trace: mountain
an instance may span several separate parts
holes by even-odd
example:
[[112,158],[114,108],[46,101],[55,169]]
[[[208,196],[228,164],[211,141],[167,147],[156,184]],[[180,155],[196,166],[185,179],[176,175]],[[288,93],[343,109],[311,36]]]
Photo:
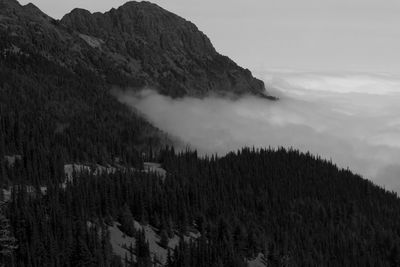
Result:
[[[339,266],[359,267],[372,266],[400,266],[400,200],[396,194],[388,192],[347,170],[339,169],[333,164],[310,155],[291,150],[243,149],[222,157],[198,157],[196,152],[187,151],[177,154],[169,148],[161,152],[157,158],[165,169],[164,176],[151,172],[135,170],[113,170],[102,167],[86,171],[87,166],[77,166],[70,181],[56,187],[50,180],[41,185],[39,193],[35,194],[35,187],[27,187],[15,181],[24,181],[25,165],[16,163],[5,171],[15,183],[10,195],[6,213],[19,245],[14,252],[15,265],[9,264],[3,266],[54,266],[121,267],[126,266],[149,267],[222,267]],[[58,176],[46,170],[43,174],[54,178]],[[0,246],[5,242],[2,235]]]
[[[201,97],[210,93],[235,95],[252,94],[266,97],[263,83],[252,77],[250,72],[241,68],[229,59],[217,53],[208,38],[191,23],[153,4],[146,2],[131,2],[104,14],[99,13],[91,14],[87,11],[76,9],[59,21],[48,16],[33,4],[21,5],[16,0],[0,0],[0,91],[1,103],[5,149],[10,155],[23,154],[24,144],[46,147],[47,154],[58,146],[66,161],[112,162],[114,158],[121,158],[133,165],[140,164],[139,153],[151,154],[151,150],[159,150],[163,145],[172,143],[170,137],[155,128],[139,115],[118,102],[109,92],[116,87],[125,90],[138,91],[148,86],[172,97],[192,96]],[[26,140],[26,136],[33,136],[32,140]]]
[[87,11],[77,9],[66,15],[61,21],[62,25],[74,29],[77,33],[87,35],[83,38],[97,38],[100,42],[100,50],[102,46],[117,57],[121,55],[129,62],[124,65],[129,76],[136,76],[141,73],[146,73],[144,80],[151,86],[159,88],[161,92],[173,96],[192,95],[199,96],[211,92],[226,92],[238,94],[248,93],[261,94],[265,91],[263,82],[253,78],[250,72],[241,68],[228,58],[217,53],[207,36],[200,32],[195,25],[176,15],[163,9],[156,5],[149,2],[129,2],[119,8],[103,14],[99,13],[91,14]]
[[264,97],[264,86],[247,71],[217,53],[206,36],[191,23],[150,3],[132,2],[104,14],[75,10],[59,21],[49,17],[32,4],[24,6],[13,0],[0,0],[0,266],[65,266],[114,267],[133,266],[142,267],[165,266],[171,267],[196,266],[200,267],[291,266],[400,266],[400,200],[397,194],[389,192],[354,174],[318,157],[293,150],[250,149],[244,148],[221,157],[216,155],[198,156],[196,151],[175,152],[177,142],[153,126],[139,114],[120,103],[109,92],[114,87],[135,91],[149,85],[162,93],[173,97],[190,96],[203,97],[209,93],[234,95],[253,94]]
[[[52,168],[49,162],[42,159],[52,157],[56,154],[66,162],[95,162],[112,163],[117,158],[128,165],[141,166],[141,155],[153,149],[156,150],[169,143],[171,139],[140,116],[117,101],[109,92],[114,84],[110,82],[111,76],[120,81],[125,77],[105,61],[94,63],[93,57],[100,58],[100,54],[79,37],[70,33],[56,21],[43,13],[32,4],[24,6],[13,0],[0,0],[0,149],[7,155],[36,155],[35,158],[25,158],[30,169]],[[28,181],[43,181],[44,177],[38,172],[33,171],[25,174]],[[97,63],[104,69],[96,68]]]
[[227,57],[220,55],[215,49],[206,35],[199,31],[195,25],[176,15],[167,11],[156,5],[148,2],[129,2],[117,9],[113,9],[103,14],[99,13],[91,14],[88,10],[76,9],[63,17],[61,21],[54,20],[42,12],[32,4],[22,6],[14,0],[0,0],[0,27],[12,36],[18,47],[27,46],[37,52],[56,63],[71,69],[79,65],[101,77],[110,86],[115,85],[133,90],[138,90],[144,87],[150,87],[159,91],[160,93],[174,97],[181,97],[187,95],[201,97],[210,93],[235,95],[252,94],[263,96],[267,96],[263,82],[254,78],[249,71],[240,67]]

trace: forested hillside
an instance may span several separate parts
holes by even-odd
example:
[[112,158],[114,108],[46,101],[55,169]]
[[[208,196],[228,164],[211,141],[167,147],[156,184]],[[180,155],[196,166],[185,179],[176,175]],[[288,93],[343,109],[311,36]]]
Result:
[[[87,266],[216,266],[246,266],[261,258],[264,266],[400,266],[400,201],[397,195],[386,191],[347,170],[338,169],[334,164],[293,150],[245,149],[221,157],[213,156],[199,157],[195,151],[174,152],[179,142],[156,128],[135,112],[118,102],[109,92],[115,86],[135,91],[147,85],[154,86],[159,92],[174,97],[187,96],[203,96],[210,92],[235,95],[252,94],[265,97],[263,84],[233,62],[217,53],[206,36],[191,23],[150,3],[131,3],[102,15],[76,10],[59,21],[50,18],[33,5],[22,6],[13,0],[0,0],[0,266],[25,267],[60,266],[66,267]],[[130,247],[120,247],[125,254],[117,253],[111,230],[134,242]],[[155,242],[167,257],[162,262],[151,249]],[[145,167],[160,165],[162,170],[157,173]],[[151,244],[148,229],[158,235]],[[196,233],[195,238],[186,238],[192,233]]]
[[[144,233],[133,228],[134,220],[154,226],[166,242],[175,234],[184,235],[193,228],[200,232],[200,238],[181,244],[170,252],[166,266],[246,266],[247,261],[262,252],[268,266],[399,266],[400,230],[400,201],[396,195],[385,191],[347,170],[341,170],[332,164],[309,155],[282,149],[277,151],[245,149],[221,158],[213,157],[199,158],[195,152],[175,154],[170,148],[162,152],[159,159],[168,172],[165,181],[155,174],[125,170],[110,174],[95,175],[87,173],[76,174],[75,179],[64,188],[55,182],[63,177],[55,176],[46,184],[47,194],[34,194],[24,186],[14,187],[6,213],[19,245],[14,254],[15,266],[151,266],[157,263],[151,256]],[[136,238],[136,245],[126,257],[121,259],[113,255],[106,230],[115,220],[121,224],[120,229],[128,235]],[[23,181],[24,164],[17,164],[12,168],[6,168],[7,175],[15,181]]]
[[[121,104],[108,93],[109,89],[105,83],[97,76],[84,68],[77,67],[72,71],[51,61],[27,47],[21,46],[18,51],[12,50],[13,45],[8,34],[0,30],[0,48],[3,52],[0,56],[0,109],[1,139],[2,149],[6,155],[27,155],[32,156],[32,165],[27,176],[31,178],[39,165],[46,164],[46,158],[58,158],[66,162],[113,162],[117,156],[124,163],[132,165],[140,165],[139,154],[148,152],[153,146],[155,150],[167,142],[167,137],[139,116]],[[33,180],[45,178],[39,175]]]

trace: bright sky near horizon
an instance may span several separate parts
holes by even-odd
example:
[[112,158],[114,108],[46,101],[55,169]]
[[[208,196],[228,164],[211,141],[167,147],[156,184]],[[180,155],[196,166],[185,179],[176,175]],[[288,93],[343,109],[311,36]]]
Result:
[[[218,51],[232,58],[239,64],[252,70],[277,69],[324,71],[390,72],[398,73],[400,69],[400,26],[400,1],[396,0],[323,0],[278,0],[252,0],[242,1],[220,0],[216,1],[206,0],[201,1],[189,0],[153,0],[152,2],[193,22],[205,33],[209,36]],[[67,1],[55,0],[20,0],[21,4],[32,2],[46,13],[55,18],[60,18],[76,7],[84,8],[94,12],[99,11],[103,12],[123,4],[125,0],[71,0]]]

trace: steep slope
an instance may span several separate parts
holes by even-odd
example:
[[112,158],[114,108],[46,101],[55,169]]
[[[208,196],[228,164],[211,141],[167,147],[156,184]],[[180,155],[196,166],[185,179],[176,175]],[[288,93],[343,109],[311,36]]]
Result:
[[[41,170],[52,169],[61,162],[112,162],[117,158],[125,164],[140,167],[142,163],[142,153],[146,153],[151,149],[155,150],[170,142],[166,136],[142,118],[121,104],[109,94],[110,85],[94,68],[88,57],[90,49],[84,40],[75,37],[62,28],[57,26],[57,22],[44,14],[32,5],[22,6],[11,0],[0,0],[0,155],[21,155],[24,163],[30,167],[24,178],[30,181],[39,182],[47,179]],[[0,159],[0,178],[7,182],[9,177],[1,175],[5,165]]]
[[[138,89],[146,85],[154,86],[161,92],[173,96],[190,95],[203,96],[210,90],[217,93],[259,94],[258,82],[231,61],[215,52],[208,39],[191,24],[149,3],[131,3],[105,14],[92,14],[78,9],[60,22],[52,19],[32,5],[22,6],[12,0],[0,0],[0,185],[11,189],[5,194],[9,202],[0,208],[1,230],[15,237],[18,243],[8,254],[0,256],[0,266],[110,266],[119,267],[135,258],[138,266],[150,266],[152,259],[150,249],[170,246],[174,251],[161,250],[169,266],[241,266],[266,261],[268,266],[400,266],[400,200],[396,194],[387,192],[347,170],[339,169],[331,163],[298,151],[245,149],[221,157],[198,157],[196,152],[175,153],[173,147],[153,156],[153,151],[170,142],[168,138],[138,115],[131,112],[108,93],[113,85]],[[176,244],[178,235],[184,236],[194,228],[200,233],[196,242]],[[131,231],[136,221],[155,226],[159,234],[147,225],[140,228],[145,232]],[[134,238],[135,250],[122,246]],[[113,254],[113,249],[123,255],[129,251],[123,259]],[[167,82],[162,79],[164,71],[169,78]],[[198,85],[210,83],[208,90]],[[146,243],[146,230],[152,241]],[[123,234],[136,234],[130,238],[124,238]],[[229,80],[233,74],[239,81]],[[178,70],[185,74],[179,79]]]
[[[240,267],[249,266],[400,266],[400,200],[396,194],[388,192],[347,170],[339,169],[331,163],[306,154],[291,150],[243,149],[222,157],[198,157],[195,151],[177,154],[171,150],[164,150],[159,159],[167,173],[164,181],[154,173],[129,171],[125,172],[112,171],[94,175],[88,172],[76,173],[73,184],[53,188],[49,185],[47,195],[24,197],[23,187],[15,187],[9,198],[11,207],[8,212],[15,236],[21,242],[15,253],[16,266],[48,266],[126,266],[136,260],[135,266],[152,267],[151,262],[167,262],[167,267],[186,266],[212,267],[229,266]],[[17,178],[23,177],[25,166],[21,164],[8,171]],[[194,237],[191,242],[176,244],[180,240],[188,240],[187,235]],[[112,250],[121,258],[112,257]]]
[[[55,20],[45,14],[32,4],[23,6],[14,0],[0,0],[0,129],[6,155],[24,155],[39,145],[47,158],[57,148],[65,161],[80,162],[92,161],[101,162],[121,158],[128,164],[140,164],[139,155],[160,148],[164,143],[171,143],[166,136],[138,115],[133,113],[108,93],[116,86],[130,90],[140,90],[146,86],[150,86],[162,93],[176,97],[187,95],[203,96],[209,93],[250,94],[261,94],[264,90],[263,83],[253,78],[251,74],[217,53],[206,36],[192,24],[179,17],[152,4],[131,2],[116,10],[103,14],[94,14],[81,10],[75,10],[61,21]],[[39,173],[30,175],[33,181],[39,177]]]
[[14,43],[18,43],[18,47],[24,46],[67,68],[73,70],[77,65],[97,74],[107,84],[138,90],[146,86],[151,87],[166,95],[177,97],[188,95],[195,96],[203,96],[210,93],[239,95],[246,94],[267,95],[263,82],[254,78],[249,71],[238,66],[230,59],[217,53],[208,38],[193,24],[149,2],[129,2],[121,7],[103,14],[99,13],[92,14],[86,10],[76,9],[59,21],[52,19],[32,4],[24,6],[13,0],[0,0],[0,28],[12,37]]
[[146,84],[158,88],[162,93],[174,96],[192,95],[200,96],[210,92],[216,93],[227,92],[237,94],[250,93],[264,95],[264,85],[261,81],[254,79],[249,71],[241,68],[228,58],[218,54],[207,37],[193,24],[176,15],[169,12],[152,3],[146,2],[129,2],[119,8],[103,14],[99,13],[92,14],[86,10],[76,9],[62,19],[60,24],[75,30],[79,33],[98,38],[104,41],[99,49],[108,49],[110,55],[114,54],[114,57],[122,57],[126,59],[124,66],[128,76],[142,76]]

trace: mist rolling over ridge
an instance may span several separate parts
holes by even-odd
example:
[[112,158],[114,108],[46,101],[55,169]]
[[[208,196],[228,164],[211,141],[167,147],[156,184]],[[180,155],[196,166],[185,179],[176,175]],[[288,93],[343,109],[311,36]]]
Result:
[[231,1],[127,1],[63,1],[35,0],[31,3],[15,0],[0,0],[0,266],[176,267],[357,266],[400,266],[400,93],[399,22],[400,2],[369,0],[244,1],[235,3]]
[[280,97],[280,101],[273,102],[249,96],[236,100],[232,100],[212,96],[202,99],[188,97],[180,99],[174,99],[160,95],[149,89],[143,91],[138,95],[118,92],[118,99],[141,112],[156,126],[204,153],[215,153],[222,154],[245,146],[266,147],[289,147],[317,154],[326,159],[330,159],[340,167],[349,168],[389,190],[400,191],[400,183],[398,179],[400,172],[400,164],[398,160],[400,156],[400,109],[398,105],[400,98],[400,77],[387,74],[339,74],[281,71],[279,72],[265,72],[264,80],[270,93]]

